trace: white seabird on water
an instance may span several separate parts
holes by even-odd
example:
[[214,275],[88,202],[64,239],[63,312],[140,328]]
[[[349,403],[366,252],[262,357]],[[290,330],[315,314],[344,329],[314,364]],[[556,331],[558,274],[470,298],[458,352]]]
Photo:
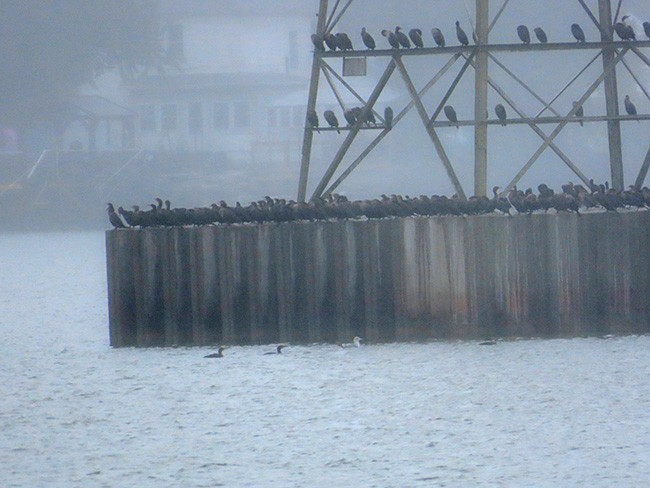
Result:
[[357,348],[361,347],[363,339],[357,336],[355,336],[352,341],[352,343],[343,343],[342,342],[341,347],[345,348],[350,347],[357,347]]

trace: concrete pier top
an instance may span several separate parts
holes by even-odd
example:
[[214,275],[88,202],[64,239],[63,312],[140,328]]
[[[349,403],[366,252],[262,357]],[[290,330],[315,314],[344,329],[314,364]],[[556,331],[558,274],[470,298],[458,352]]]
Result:
[[349,342],[355,334],[371,342],[512,336],[568,336],[613,333],[644,333],[650,331],[650,211],[574,215],[561,213],[508,216],[493,215],[464,217],[414,217],[373,220],[354,220],[109,230],[106,235],[111,346],[116,347],[233,344]]

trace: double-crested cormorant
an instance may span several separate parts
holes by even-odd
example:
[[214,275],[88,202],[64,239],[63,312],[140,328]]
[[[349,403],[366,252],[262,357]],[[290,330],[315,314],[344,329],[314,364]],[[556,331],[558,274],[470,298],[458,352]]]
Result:
[[324,41],[330,50],[331,51],[335,51],[338,47],[340,48],[337,37],[333,34],[329,33],[324,36]]
[[204,356],[204,358],[221,358],[225,356],[223,356],[223,352],[226,348],[225,346],[221,346],[220,348],[219,346],[218,352],[214,353]]
[[646,37],[648,37],[649,40],[650,38],[650,22],[646,21],[647,22],[643,22],[643,26]]
[[418,28],[414,28],[409,31],[409,37],[413,43],[416,48],[423,48],[424,46],[422,36],[422,31]]
[[624,101],[625,109],[628,115],[637,115],[637,110],[635,106],[631,101],[628,94],[627,96],[626,94]]
[[317,51],[324,51],[325,49],[324,45],[323,44],[323,40],[320,36],[316,34],[312,34],[311,37],[312,42],[314,46]]
[[528,27],[524,25],[519,25],[517,28],[517,33],[521,41],[525,44],[530,44],[530,33]]
[[497,116],[501,122],[501,126],[506,126],[506,120],[507,116],[505,107],[501,104],[497,104],[495,108],[495,111]]
[[390,45],[393,49],[399,49],[400,45],[399,41],[396,35],[392,31],[385,29],[381,31],[382,36],[386,37]]
[[464,30],[460,27],[460,22],[456,20],[455,26],[456,24],[456,31],[457,37],[460,43],[465,46],[468,46],[469,43],[467,35]]
[[393,118],[393,111],[391,107],[386,107],[384,111],[384,116],[385,126],[390,129],[392,128]]
[[453,123],[455,123],[457,130],[459,127],[456,111],[451,105],[446,105],[444,108],[444,112],[447,118]]
[[309,110],[307,113],[307,121],[312,128],[316,129],[318,133],[320,133],[319,126],[319,119],[317,113],[313,110]]
[[626,36],[628,40],[631,40],[636,41],[636,34],[633,27],[625,22],[628,17],[629,19],[629,15],[625,15],[627,16],[623,16],[621,20],[624,24]]
[[324,117],[325,119],[331,127],[336,128],[337,133],[340,134],[339,125],[338,119],[332,110],[326,110],[324,113]]
[[344,112],[344,117],[346,120],[348,127],[351,127],[355,125],[357,121],[357,114],[354,108],[352,109],[345,109]]
[[539,42],[544,44],[548,42],[548,39],[546,34],[544,30],[540,27],[535,27],[534,31]]
[[586,39],[585,40],[585,35],[583,30],[582,29],[579,24],[575,23],[574,22],[571,26],[571,31],[578,43],[584,43]]
[[402,32],[401,33],[401,28],[400,26],[396,26],[395,30],[395,34],[400,45],[401,46],[405,48],[410,48],[411,44],[407,35]]
[[344,51],[347,50],[353,50],[353,47],[352,42],[348,35],[345,33],[338,33],[334,36],[336,36],[337,42],[339,49]]
[[362,27],[361,33],[361,37],[364,44],[369,50],[373,50],[376,48],[376,44],[374,38],[367,31],[365,27]]
[[445,47],[445,39],[443,34],[439,28],[432,28],[431,32],[435,43],[436,43],[438,47]]
[[117,212],[116,212],[112,203],[107,203],[107,209],[109,221],[113,226],[115,228],[126,228],[120,217]]
[[621,40],[630,40],[629,33],[627,26],[622,22],[618,22],[614,24],[614,30]]
[[[573,108],[578,107],[575,113],[575,116],[580,118],[584,117],[584,110],[583,106],[579,106],[578,102],[573,101]],[[581,119],[580,124],[581,128],[584,124],[584,123]]]
[[276,352],[265,352],[264,355],[271,355],[282,354],[282,349],[288,346],[286,345],[288,344],[281,344],[276,347]]

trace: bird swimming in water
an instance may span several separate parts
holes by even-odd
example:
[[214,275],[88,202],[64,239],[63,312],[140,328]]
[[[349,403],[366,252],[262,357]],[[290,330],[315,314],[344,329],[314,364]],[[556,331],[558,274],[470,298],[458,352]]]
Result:
[[539,42],[544,44],[548,42],[548,39],[546,34],[544,30],[540,27],[535,27],[534,31]]
[[501,124],[502,126],[506,126],[506,120],[507,116],[505,107],[501,104],[497,104],[495,108],[495,111],[497,116],[502,123]]
[[309,110],[307,113],[307,121],[312,128],[317,130],[318,133],[320,133],[319,126],[319,119],[317,113],[313,110]]
[[456,31],[457,37],[460,43],[464,46],[468,46],[469,43],[467,35],[464,30],[460,27],[460,22],[456,20]]
[[352,341],[352,343],[344,343],[340,344],[341,347],[346,348],[350,347],[354,347],[358,348],[362,346],[361,341],[362,343],[363,339],[357,336],[355,336]]
[[399,41],[396,35],[392,31],[385,29],[381,31],[382,36],[386,37],[390,45],[393,49],[399,49],[400,45]]
[[439,28],[432,28],[431,32],[434,40],[438,47],[445,47],[445,39],[443,34]]
[[362,27],[361,34],[362,40],[364,44],[369,50],[373,50],[376,48],[376,44],[374,38],[367,31],[365,27]]
[[385,125],[388,129],[392,129],[393,117],[393,111],[391,107],[386,107],[384,111],[384,117]]
[[583,30],[582,29],[579,24],[575,23],[574,22],[571,26],[571,31],[578,43],[584,43],[586,39],[585,40],[585,35]]
[[519,25],[517,28],[517,32],[520,39],[524,44],[530,44],[530,33],[528,28],[524,25]]
[[117,212],[116,212],[112,203],[107,203],[107,210],[109,221],[113,226],[115,228],[126,228],[122,220]]
[[407,35],[402,32],[401,33],[401,28],[402,27],[398,26],[395,29],[395,34],[400,45],[401,46],[407,49],[411,47],[411,44],[409,39]]
[[325,51],[325,48],[323,44],[323,40],[320,36],[316,34],[312,34],[311,37],[312,42],[314,46],[317,51]]
[[274,352],[265,352],[264,355],[271,355],[282,354],[282,349],[288,346],[286,345],[288,344],[281,344],[276,347],[276,351]]
[[[584,110],[583,106],[579,106],[578,102],[575,102],[574,100],[573,105],[574,108],[578,106],[578,107],[575,113],[575,116],[580,118],[584,117]],[[584,123],[581,119],[580,124],[581,128],[584,124]]]
[[629,95],[626,95],[624,101],[625,109],[628,115],[637,115],[637,110],[635,106],[631,101]]
[[418,28],[414,28],[409,31],[409,37],[413,43],[416,48],[423,48],[424,46],[422,36],[422,31]]
[[479,345],[496,345],[497,343],[497,341],[493,339],[487,339],[479,343]]
[[449,121],[450,121],[455,124],[458,130],[459,126],[456,112],[454,108],[450,105],[446,105],[444,108],[444,112]]
[[223,352],[226,348],[225,346],[221,346],[220,348],[219,346],[218,352],[214,353],[204,356],[204,358],[221,358],[225,356],[223,356]]
[[324,113],[324,117],[328,123],[331,127],[336,128],[337,133],[340,134],[339,125],[338,119],[332,110],[326,110]]

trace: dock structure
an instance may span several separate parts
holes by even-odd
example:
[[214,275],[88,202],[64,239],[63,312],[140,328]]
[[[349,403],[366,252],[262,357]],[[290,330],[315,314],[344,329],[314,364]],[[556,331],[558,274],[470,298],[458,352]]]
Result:
[[109,230],[106,234],[111,345],[115,347],[232,344],[348,342],[355,334],[371,342],[409,341],[459,338],[555,336],[642,333],[650,332],[650,211],[573,214],[494,215],[463,217],[413,217],[370,220],[351,220]]

